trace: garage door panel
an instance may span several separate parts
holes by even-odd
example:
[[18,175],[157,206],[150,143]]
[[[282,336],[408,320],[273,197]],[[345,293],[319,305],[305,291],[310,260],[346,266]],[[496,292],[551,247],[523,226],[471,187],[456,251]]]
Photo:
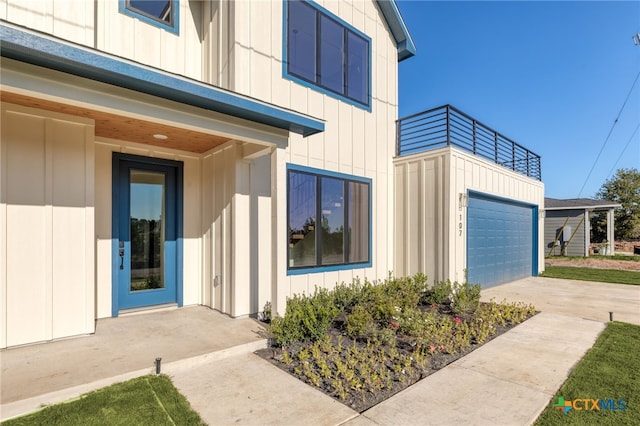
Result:
[[467,215],[468,226],[467,233],[467,264],[468,282],[473,283],[480,283],[484,288],[521,278],[531,275],[533,258],[533,207],[483,196],[470,194]]

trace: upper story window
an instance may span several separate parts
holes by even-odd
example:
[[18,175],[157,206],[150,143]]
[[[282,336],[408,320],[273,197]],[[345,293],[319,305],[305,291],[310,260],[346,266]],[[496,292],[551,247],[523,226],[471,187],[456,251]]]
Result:
[[370,41],[368,37],[327,11],[312,3],[301,0],[289,0],[285,9],[285,75],[289,78],[356,105],[370,109],[371,66],[370,55]]
[[119,8],[120,12],[130,16],[135,17],[152,25],[157,26],[171,32],[178,34],[179,31],[178,26],[178,13],[179,9],[178,4],[179,0],[120,0]]

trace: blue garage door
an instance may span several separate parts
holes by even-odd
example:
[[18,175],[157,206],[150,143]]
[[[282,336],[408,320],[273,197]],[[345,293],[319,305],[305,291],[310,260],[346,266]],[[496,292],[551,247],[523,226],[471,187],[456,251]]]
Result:
[[537,234],[533,219],[537,219],[536,207],[493,197],[477,193],[470,193],[467,214],[467,266],[468,282],[481,284],[483,288],[500,284],[537,274],[537,250],[535,250]]

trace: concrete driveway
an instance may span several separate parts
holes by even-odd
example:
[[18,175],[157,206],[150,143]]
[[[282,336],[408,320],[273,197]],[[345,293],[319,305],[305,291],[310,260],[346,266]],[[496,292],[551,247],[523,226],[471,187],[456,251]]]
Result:
[[524,279],[482,290],[481,301],[488,301],[494,298],[497,303],[505,299],[509,301],[521,301],[533,304],[538,311],[554,313],[580,318],[590,319],[603,322],[609,321],[609,312],[613,312],[613,320],[621,321],[640,325],[640,286],[560,279],[540,277],[530,277]]

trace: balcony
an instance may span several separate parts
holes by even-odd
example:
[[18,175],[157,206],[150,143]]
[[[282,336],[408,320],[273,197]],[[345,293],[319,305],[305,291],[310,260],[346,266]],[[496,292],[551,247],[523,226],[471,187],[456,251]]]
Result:
[[477,155],[509,169],[537,180],[541,182],[541,157],[450,105],[446,105],[400,119],[396,122],[397,140],[396,156],[404,156],[448,146],[452,146]]

